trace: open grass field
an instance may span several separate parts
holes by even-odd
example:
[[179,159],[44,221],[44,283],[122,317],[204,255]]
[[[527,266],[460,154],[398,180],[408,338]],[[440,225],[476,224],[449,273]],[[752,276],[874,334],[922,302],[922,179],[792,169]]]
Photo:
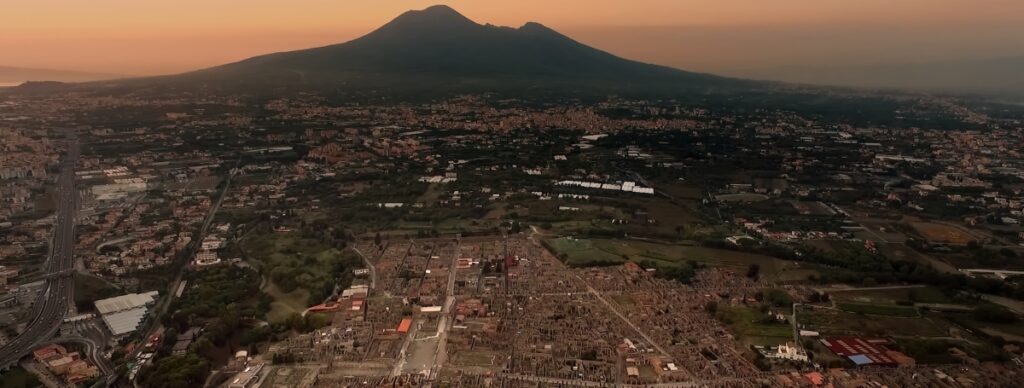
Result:
[[932,287],[921,287],[917,288],[910,288],[871,290],[839,291],[830,291],[831,299],[841,302],[868,304],[894,305],[915,303],[948,304],[958,303],[951,297],[946,295],[939,289]]
[[839,310],[815,308],[801,308],[798,313],[798,322],[803,329],[818,331],[825,335],[901,336],[924,337],[943,337],[949,335],[950,322],[939,319],[923,319],[919,317],[906,317],[879,315],[868,315]]
[[659,180],[654,182],[655,186],[658,190],[666,193],[677,199],[696,200],[698,201],[702,199],[704,195],[704,190],[702,186],[698,184],[671,179],[672,180]]
[[901,317],[919,317],[918,310],[912,307],[882,304],[848,303],[838,303],[837,307],[844,311],[862,314]]
[[748,344],[753,345],[771,346],[793,341],[793,330],[791,325],[786,323],[762,323],[763,315],[757,310],[752,308],[739,306],[719,306],[716,318],[727,326],[739,339]]
[[602,265],[611,265],[625,263],[628,259],[602,248],[596,246],[593,240],[585,239],[561,238],[544,240],[554,250],[557,255],[565,261],[568,265],[573,266]]
[[802,214],[821,216],[832,216],[835,212],[823,203],[819,201],[793,201],[792,204],[795,209]]
[[311,372],[310,369],[298,367],[284,366],[275,366],[270,370],[265,379],[261,384],[261,386],[275,387],[286,387],[301,386],[303,382]]
[[924,254],[918,252],[902,243],[878,243],[879,252],[887,258],[893,261],[908,261],[920,264],[926,264],[939,271],[947,273],[959,273],[955,267],[945,262]]
[[486,350],[472,350],[468,351],[461,351],[452,356],[452,363],[460,366],[481,367],[488,368],[501,367],[503,362],[507,356],[501,354],[497,352]]
[[953,347],[964,351],[972,357],[980,361],[990,361],[1003,359],[1004,353],[999,347],[987,342],[966,341],[953,339],[935,338],[900,338],[896,340],[897,347],[909,356],[913,357],[918,364],[949,364],[960,363],[961,360],[951,355],[948,350]]
[[976,237],[959,228],[952,226],[943,224],[927,222],[913,222],[909,224],[925,238],[931,242],[936,243],[941,243],[957,245],[965,245],[969,242],[976,239]]
[[253,267],[257,268],[268,280],[264,291],[274,298],[270,314],[271,321],[283,315],[303,311],[309,304],[316,303],[337,284],[342,283],[351,275],[351,269],[361,265],[361,260],[326,244],[320,240],[303,236],[298,232],[286,233],[254,233],[243,239],[241,243],[247,259]]
[[[705,228],[703,218],[688,206],[677,204],[663,198],[647,198],[630,197],[614,199],[613,204],[599,204],[579,202],[570,200],[544,201],[533,201],[523,205],[529,207],[530,216],[525,219],[539,223],[550,223],[554,232],[564,235],[584,234],[596,230],[623,233],[635,236],[647,236],[662,239],[671,239],[688,238],[685,234]],[[636,210],[647,211],[649,223],[633,219]],[[579,211],[568,211],[558,210],[559,206],[579,207]],[[613,224],[612,219],[628,221],[627,223]],[[522,210],[516,210],[522,215]]]
[[441,197],[445,190],[443,185],[439,183],[430,183],[427,187],[423,194],[419,196],[416,200],[416,202],[427,204],[435,204]]
[[273,301],[270,305],[270,309],[267,315],[267,321],[273,323],[285,322],[293,314],[301,314],[307,306],[309,296],[309,292],[304,289],[297,289],[289,293],[284,293],[272,282],[267,282],[266,287],[262,290],[272,297]]
[[761,275],[777,280],[805,280],[809,276],[817,273],[813,266],[802,263],[791,262],[764,255],[688,245],[674,244],[663,244],[639,241],[615,240],[599,239],[594,241],[594,245],[603,250],[619,256],[625,255],[631,260],[637,261],[644,260],[652,260],[666,264],[679,263],[691,260],[710,266],[727,268],[744,273],[751,264],[758,264]]
[[758,202],[766,200],[769,198],[768,196],[763,194],[749,193],[738,193],[736,194],[726,194],[716,195],[715,199],[721,202]]
[[630,240],[555,238],[544,241],[555,251],[556,256],[564,255],[565,262],[572,266],[607,265],[621,264],[627,261],[653,261],[661,265],[675,265],[692,260],[710,266],[727,268],[744,273],[751,264],[758,264],[762,275],[778,281],[805,281],[809,276],[819,274],[813,265],[782,260],[763,255],[681,244],[667,244]]
[[950,312],[943,315],[971,330],[979,330],[989,335],[1002,337],[1009,341],[1013,341],[1024,342],[1024,323],[1020,322],[1006,323],[993,323],[980,321],[976,319],[969,313],[954,313]]
[[206,176],[204,177],[198,177],[182,182],[171,182],[166,184],[165,187],[168,190],[183,190],[187,189],[192,190],[215,190],[221,181],[221,178],[216,176]]
[[[965,319],[969,319],[970,314],[958,313],[954,314],[946,313],[922,312],[922,317],[904,317],[877,315],[867,315],[837,310],[804,307],[800,309],[798,321],[802,328],[821,332],[823,336],[848,335],[857,335],[871,337],[888,337],[895,340],[897,348],[913,358],[919,363],[925,364],[940,363],[956,363],[960,361],[949,356],[947,349],[956,347],[981,360],[992,359],[999,351],[998,347],[964,329]],[[965,318],[955,318],[956,323],[947,317],[960,315]]]

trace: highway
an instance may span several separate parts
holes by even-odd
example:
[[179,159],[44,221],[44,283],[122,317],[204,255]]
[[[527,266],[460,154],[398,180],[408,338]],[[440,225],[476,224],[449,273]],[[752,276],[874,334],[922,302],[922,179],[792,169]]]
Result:
[[28,354],[38,346],[46,342],[56,334],[72,302],[74,286],[73,267],[74,269],[73,250],[75,244],[74,229],[78,193],[75,188],[75,168],[80,152],[77,137],[72,134],[69,138],[69,149],[60,165],[60,174],[57,180],[58,196],[58,204],[49,256],[45,264],[47,276],[46,284],[40,293],[33,307],[31,320],[22,333],[0,348],[0,367],[5,368],[12,366],[22,357]]

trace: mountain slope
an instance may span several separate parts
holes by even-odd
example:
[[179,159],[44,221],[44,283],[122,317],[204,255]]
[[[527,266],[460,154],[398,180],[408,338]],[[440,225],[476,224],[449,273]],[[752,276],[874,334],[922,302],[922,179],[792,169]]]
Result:
[[477,24],[447,6],[435,6],[419,11],[409,11],[367,35],[345,43],[310,49],[264,55],[234,63],[182,75],[182,79],[200,80],[206,82],[230,81],[237,82],[273,82],[328,86],[398,88],[432,87],[438,85],[454,88],[474,86],[485,89],[561,87],[565,86],[619,89],[656,87],[663,88],[703,88],[737,85],[741,81],[627,60],[584,45],[537,23],[528,23],[518,28],[501,27]]

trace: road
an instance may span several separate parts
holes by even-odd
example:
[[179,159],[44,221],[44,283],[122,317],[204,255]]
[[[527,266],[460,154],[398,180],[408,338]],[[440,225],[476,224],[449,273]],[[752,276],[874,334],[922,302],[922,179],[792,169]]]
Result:
[[815,288],[816,291],[828,293],[837,292],[860,291],[894,290],[901,289],[924,288],[929,286],[925,285],[921,285],[902,285],[888,286],[866,287],[823,287]]
[[652,347],[664,356],[667,357],[671,357],[671,354],[661,347],[658,343],[653,340],[642,330],[617,309],[614,305],[607,301],[600,292],[595,289],[582,278],[578,275],[575,275],[580,282],[586,286],[586,290],[614,314],[618,317],[646,341],[648,345]]
[[60,173],[57,180],[58,203],[50,254],[45,265],[45,272],[55,276],[49,276],[34,305],[31,320],[24,331],[0,349],[0,367],[5,368],[12,366],[21,358],[54,336],[58,330],[73,301],[74,279],[73,274],[74,262],[73,258],[75,217],[78,196],[75,186],[75,168],[80,152],[77,137],[72,133],[69,137],[69,147],[68,152],[60,163]]
[[376,288],[377,279],[376,268],[368,258],[357,248],[353,246],[351,249],[363,260],[369,271],[370,275],[370,283],[369,287],[371,291]]
[[441,369],[447,360],[447,337],[451,324],[450,320],[452,315],[451,311],[455,301],[455,286],[457,278],[457,265],[461,250],[461,239],[458,239],[449,266],[449,276],[446,291],[446,298],[442,310],[438,326],[437,336],[439,337],[438,345],[435,355],[435,362],[430,374],[431,379],[436,378]]

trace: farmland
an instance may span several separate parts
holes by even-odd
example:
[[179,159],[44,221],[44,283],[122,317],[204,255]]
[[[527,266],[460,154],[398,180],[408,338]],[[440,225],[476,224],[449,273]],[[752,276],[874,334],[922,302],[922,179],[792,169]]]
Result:
[[625,240],[556,238],[545,240],[547,245],[553,249],[555,254],[572,266],[605,265],[621,264],[627,261],[639,262],[652,261],[659,265],[674,265],[690,261],[709,266],[725,268],[744,273],[750,265],[755,264],[759,266],[761,274],[770,278],[787,281],[802,281],[817,273],[814,266],[802,263],[796,263],[758,254],[681,244],[665,244],[643,241]]

